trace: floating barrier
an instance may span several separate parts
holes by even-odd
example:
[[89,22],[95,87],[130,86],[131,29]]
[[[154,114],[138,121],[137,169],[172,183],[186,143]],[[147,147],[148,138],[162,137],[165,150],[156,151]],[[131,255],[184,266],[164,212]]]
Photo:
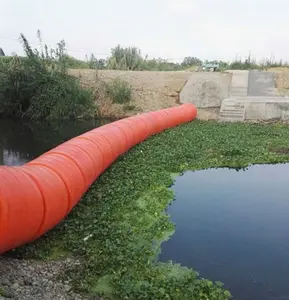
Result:
[[196,108],[191,104],[184,104],[178,107],[165,109],[134,116],[108,124],[85,133],[62,144],[23,166],[17,167],[0,166],[0,254],[22,245],[29,243],[38,238],[57,225],[71,210],[80,200],[82,196],[99,176],[103,172],[121,155],[126,152],[132,147],[153,135],[180,124],[194,120],[197,114]]

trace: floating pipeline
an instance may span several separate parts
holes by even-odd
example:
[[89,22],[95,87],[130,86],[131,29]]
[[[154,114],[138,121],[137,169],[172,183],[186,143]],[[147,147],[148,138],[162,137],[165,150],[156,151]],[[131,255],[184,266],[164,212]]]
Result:
[[184,104],[180,106],[142,114],[117,121],[92,130],[70,140],[45,153],[38,158],[20,167],[0,166],[0,254],[35,240],[57,225],[71,210],[80,200],[82,196],[101,173],[105,171],[117,158],[135,145],[140,143],[149,137],[170,128],[195,119],[197,114],[196,108],[191,104]]

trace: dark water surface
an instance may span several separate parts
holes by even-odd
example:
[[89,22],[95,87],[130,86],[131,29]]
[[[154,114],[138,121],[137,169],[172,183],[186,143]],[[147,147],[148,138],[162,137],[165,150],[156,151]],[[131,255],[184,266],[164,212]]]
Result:
[[277,165],[252,166],[245,170],[213,169],[195,172],[187,172],[182,176],[178,177],[173,188],[176,194],[176,199],[167,210],[176,226],[176,231],[169,241],[164,243],[162,247],[161,261],[171,260],[193,268],[200,273],[200,276],[215,281],[222,281],[237,300],[281,300],[289,299],[289,164]]
[[112,121],[106,119],[100,120],[70,121],[39,122],[7,120],[0,119],[0,165],[11,165],[9,166],[21,165],[39,156],[54,147],[70,139],[87,131],[105,124]]

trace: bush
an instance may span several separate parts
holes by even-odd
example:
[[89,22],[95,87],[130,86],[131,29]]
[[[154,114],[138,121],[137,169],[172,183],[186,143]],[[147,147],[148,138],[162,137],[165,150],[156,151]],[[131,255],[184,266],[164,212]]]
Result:
[[[33,51],[23,33],[21,39],[26,56],[24,58],[16,56],[8,59],[0,59],[0,115],[8,117],[39,119],[60,119],[71,118],[90,117],[94,115],[95,111],[92,91],[81,87],[78,79],[72,76],[67,74],[67,56],[65,53],[65,44],[63,40],[58,44],[56,49],[50,49],[45,45],[44,50],[41,46],[41,51],[35,50]],[[41,43],[40,34],[39,37]]]
[[105,86],[106,87],[106,91],[108,95],[114,103],[121,104],[126,104],[130,102],[132,97],[132,88],[130,84],[126,81],[120,78],[114,78],[110,83],[106,83]]
[[123,48],[119,45],[117,46],[111,50],[111,56],[108,60],[108,69],[127,70],[139,70],[140,67],[143,61],[143,59],[141,55],[141,51],[138,48],[134,47]]

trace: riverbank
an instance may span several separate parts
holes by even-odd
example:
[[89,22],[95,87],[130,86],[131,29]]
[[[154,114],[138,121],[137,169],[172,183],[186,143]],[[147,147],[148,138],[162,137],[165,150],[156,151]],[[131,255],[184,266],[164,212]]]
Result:
[[[169,71],[165,72],[155,71],[131,71],[109,70],[74,69],[69,69],[69,74],[78,77],[83,87],[90,88],[98,92],[94,93],[98,96],[97,100],[98,113],[102,116],[109,116],[118,117],[131,116],[143,112],[147,112],[175,106],[179,105],[179,94],[185,84],[192,74],[188,71]],[[109,83],[116,79],[120,79],[128,83],[131,88],[132,94],[131,100],[125,105],[115,103],[104,93],[99,93],[101,83]]]
[[[63,275],[75,292],[82,295],[83,299],[90,299],[87,293],[94,295],[104,295],[104,299],[203,299],[229,299],[229,294],[218,285],[198,277],[194,271],[174,264],[158,263],[154,260],[160,250],[160,242],[168,238],[174,231],[174,225],[163,211],[175,197],[169,188],[173,182],[174,174],[178,174],[186,170],[194,170],[215,167],[245,167],[247,164],[289,162],[288,126],[280,123],[268,125],[195,121],[161,133],[137,146],[119,159],[100,177],[65,221],[38,241],[9,254],[18,258],[47,260],[51,262],[69,258],[75,261],[79,261],[80,265],[68,267]],[[0,277],[0,287],[3,283]]]
[[[193,73],[189,71],[168,71],[164,72],[158,71],[129,71],[107,70],[73,69],[69,69],[69,73],[79,79],[83,87],[93,89],[98,97],[96,105],[98,108],[98,115],[105,117],[110,117],[119,118],[136,115],[140,113],[163,109],[165,108],[178,106],[180,103],[180,93],[187,82]],[[128,83],[131,88],[131,100],[125,105],[114,103],[105,93],[100,92],[102,83],[108,83],[116,79],[121,79]],[[214,108],[198,108],[198,118],[202,120],[218,120],[220,108],[212,107]],[[208,73],[197,73],[196,86],[204,86],[209,90],[215,89],[215,83],[208,81]]]

